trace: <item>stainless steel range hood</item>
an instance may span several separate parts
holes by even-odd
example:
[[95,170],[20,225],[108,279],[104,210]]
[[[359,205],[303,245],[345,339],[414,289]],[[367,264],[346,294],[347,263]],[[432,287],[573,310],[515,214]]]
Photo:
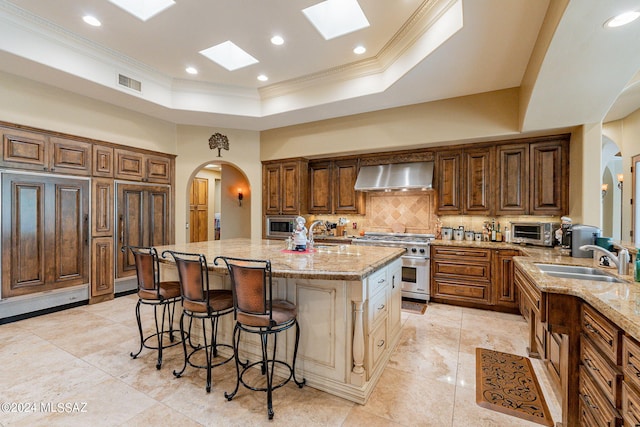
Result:
[[355,185],[355,190],[362,191],[399,190],[406,189],[421,189],[432,188],[432,183],[434,162],[415,162],[413,163],[403,163],[361,167]]

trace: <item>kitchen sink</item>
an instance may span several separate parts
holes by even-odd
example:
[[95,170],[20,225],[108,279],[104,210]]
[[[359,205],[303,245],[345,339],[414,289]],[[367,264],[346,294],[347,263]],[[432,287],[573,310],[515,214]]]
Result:
[[554,277],[571,279],[599,281],[615,283],[624,283],[624,281],[612,276],[601,270],[596,268],[579,266],[574,266],[551,264],[547,264],[537,263],[536,266],[544,273]]

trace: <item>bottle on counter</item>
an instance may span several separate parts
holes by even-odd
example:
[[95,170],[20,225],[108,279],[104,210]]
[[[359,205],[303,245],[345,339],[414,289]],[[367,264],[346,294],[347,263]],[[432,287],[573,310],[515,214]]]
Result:
[[502,233],[500,229],[500,225],[498,222],[497,226],[496,237],[496,242],[502,242]]
[[497,234],[495,225],[495,221],[492,221],[491,228],[491,236],[490,240],[493,242],[497,241],[496,240],[496,234]]
[[634,277],[634,278],[636,282],[640,282],[640,248],[637,249],[637,250],[635,262]]
[[504,241],[507,243],[511,243],[511,231],[510,222],[509,224],[505,229],[503,235],[504,233]]

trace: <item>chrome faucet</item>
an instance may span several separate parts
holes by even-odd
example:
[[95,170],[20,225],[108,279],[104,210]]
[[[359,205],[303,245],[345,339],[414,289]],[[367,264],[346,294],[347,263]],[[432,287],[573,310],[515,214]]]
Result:
[[325,224],[324,223],[324,221],[320,220],[316,220],[310,225],[309,230],[309,235],[308,239],[310,247],[313,248],[314,244],[314,230],[317,225]]
[[623,275],[629,275],[629,253],[627,249],[623,247],[613,243],[613,246],[619,249],[617,257],[609,251],[599,246],[593,245],[584,245],[579,247],[580,250],[597,250],[602,252],[609,257],[614,264],[618,267],[618,274]]

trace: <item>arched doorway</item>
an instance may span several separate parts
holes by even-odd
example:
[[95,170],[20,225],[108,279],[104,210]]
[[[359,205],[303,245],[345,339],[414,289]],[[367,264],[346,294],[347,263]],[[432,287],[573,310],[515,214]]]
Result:
[[603,137],[602,148],[602,163],[601,167],[602,175],[602,235],[607,237],[611,237],[617,240],[621,240],[622,214],[622,191],[618,184],[618,175],[622,173],[622,160],[620,154],[620,150],[615,142],[606,137]]
[[187,241],[192,242],[237,238],[251,238],[251,194],[249,182],[244,172],[228,162],[213,161],[203,164],[193,172],[189,180],[186,193],[188,226]]

